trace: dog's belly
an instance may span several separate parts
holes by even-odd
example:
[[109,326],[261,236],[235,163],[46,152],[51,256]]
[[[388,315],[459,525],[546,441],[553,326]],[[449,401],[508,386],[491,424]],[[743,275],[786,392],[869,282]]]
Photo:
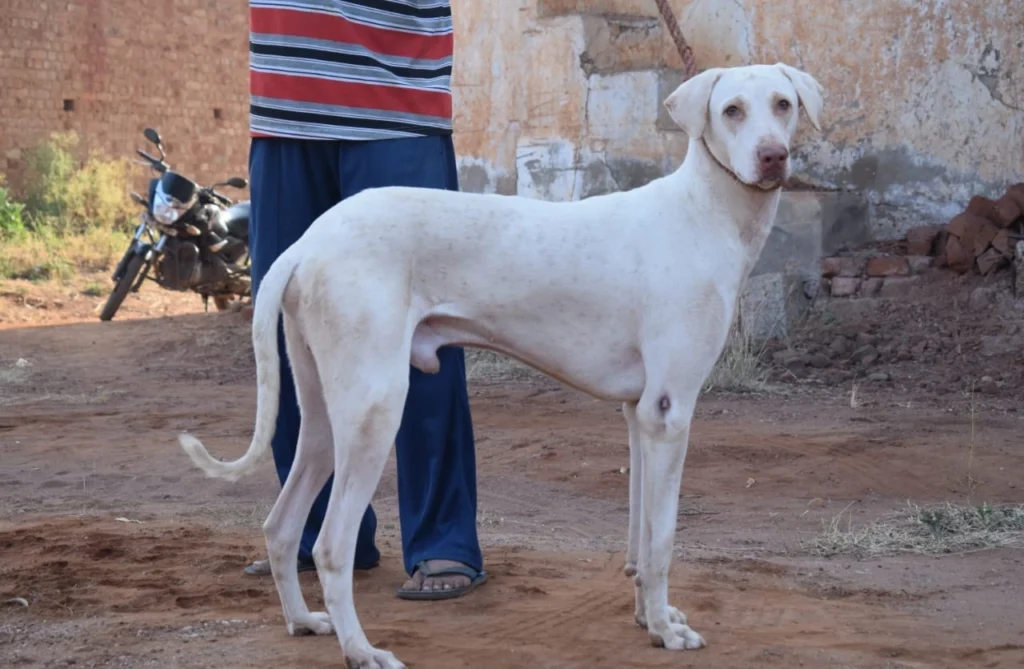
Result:
[[548,339],[537,335],[542,328],[504,328],[498,331],[471,320],[446,316],[432,316],[421,321],[414,332],[410,360],[413,366],[427,373],[438,372],[440,364],[435,352],[442,346],[453,345],[486,349],[512,357],[563,383],[600,399],[620,401],[637,401],[643,390],[646,378],[642,358],[635,342],[627,341],[625,337],[609,337],[607,331],[601,334],[592,333],[587,338],[574,337],[572,332],[559,331],[559,337]]

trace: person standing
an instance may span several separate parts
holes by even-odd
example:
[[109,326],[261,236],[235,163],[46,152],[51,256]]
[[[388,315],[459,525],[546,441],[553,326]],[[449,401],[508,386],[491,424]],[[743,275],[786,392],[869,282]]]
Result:
[[[315,220],[335,204],[367,188],[403,186],[459,190],[452,131],[453,25],[450,0],[250,0],[250,159],[252,284],[254,296],[273,261],[302,235]],[[404,565],[409,578],[396,595],[408,599],[444,599],[464,595],[486,581],[476,527],[477,500],[475,450],[462,348],[447,347],[440,349],[441,371],[430,376],[410,367],[409,393],[397,439],[398,495]],[[279,479],[284,484],[294,459],[300,419],[290,367],[282,355],[280,407],[272,449]],[[313,570],[312,550],[325,514],[332,483],[330,479],[318,496],[306,522],[299,554],[300,570]],[[372,569],[381,559],[375,544],[376,514],[370,505],[360,527],[355,560],[356,569]],[[245,570],[252,575],[270,574],[269,561],[260,559]],[[283,328],[279,346],[284,354]]]

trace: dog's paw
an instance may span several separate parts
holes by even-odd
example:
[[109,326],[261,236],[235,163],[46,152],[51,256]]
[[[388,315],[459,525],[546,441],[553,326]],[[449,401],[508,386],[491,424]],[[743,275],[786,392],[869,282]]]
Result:
[[333,634],[334,630],[329,614],[322,612],[310,612],[303,616],[298,617],[287,625],[288,634],[292,636],[315,635],[321,636]]
[[626,576],[631,578],[636,576],[638,572],[636,562],[626,562],[623,568],[623,571]]
[[393,653],[368,646],[361,649],[345,649],[345,657],[349,669],[406,669],[406,665],[399,660]]
[[707,645],[703,637],[687,625],[671,622],[663,632],[658,632],[648,629],[649,638],[653,646],[665,648],[671,650],[690,650],[703,648]]

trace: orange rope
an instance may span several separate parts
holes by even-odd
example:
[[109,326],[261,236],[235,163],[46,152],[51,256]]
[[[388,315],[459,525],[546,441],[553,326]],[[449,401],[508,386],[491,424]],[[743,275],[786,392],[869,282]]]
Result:
[[697,69],[692,49],[686,41],[682,33],[673,11],[669,5],[668,0],[655,0],[663,20],[668,28],[671,36],[685,67],[685,74],[686,80],[697,74]]

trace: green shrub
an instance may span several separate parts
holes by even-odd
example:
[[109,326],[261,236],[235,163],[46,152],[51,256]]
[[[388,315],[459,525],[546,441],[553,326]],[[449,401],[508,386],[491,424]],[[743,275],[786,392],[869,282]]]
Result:
[[28,153],[24,205],[12,199],[0,177],[0,279],[68,282],[79,272],[108,271],[121,257],[128,245],[133,219],[137,209],[128,196],[130,160],[111,160],[94,151],[83,164],[77,160],[79,141],[77,135],[71,132],[54,134]]
[[0,240],[9,240],[20,237],[25,233],[23,214],[24,205],[14,200],[6,186],[6,180],[4,175],[0,172]]
[[118,230],[127,228],[135,210],[128,196],[130,185],[129,172],[131,163],[126,159],[110,159],[97,152],[92,152],[80,167],[75,157],[79,144],[78,136],[74,132],[56,133],[29,153],[28,160],[29,176],[26,188],[26,214],[30,230],[38,232],[49,232],[59,237],[84,233],[93,229]]
[[53,133],[48,141],[43,142],[27,153],[26,159],[29,176],[25,187],[25,200],[29,217],[35,219],[32,227],[37,227],[35,221],[41,219],[60,219],[65,215],[67,186],[76,168],[74,153],[78,145],[78,136],[73,132],[67,133]]

